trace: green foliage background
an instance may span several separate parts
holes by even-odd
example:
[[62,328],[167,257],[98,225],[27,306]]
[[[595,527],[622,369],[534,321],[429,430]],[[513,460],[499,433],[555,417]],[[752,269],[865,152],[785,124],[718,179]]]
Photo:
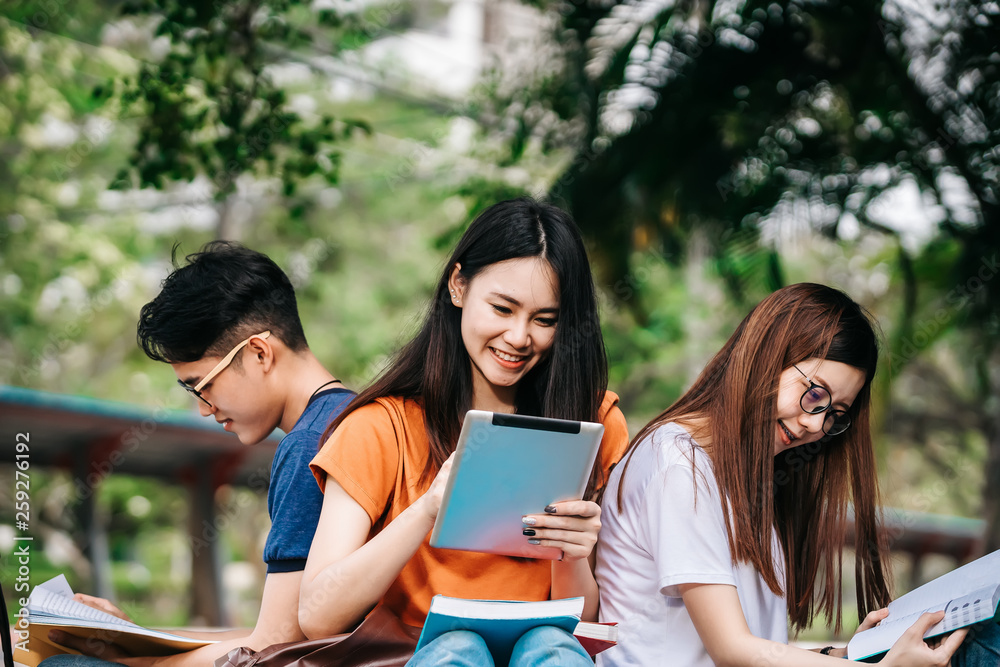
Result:
[[[969,97],[984,110],[985,139],[951,148],[982,156],[970,185],[979,203],[977,222],[953,214],[919,240],[878,226],[876,208],[895,206],[891,187],[912,178],[940,204],[939,174],[972,159],[965,153],[938,166],[924,154],[937,126],[953,127],[948,112],[911,97],[901,25],[876,2],[746,3],[732,22],[715,3],[683,3],[621,28],[627,37],[607,48],[589,38],[616,17],[607,4],[538,2],[548,27],[535,67],[526,72],[489,71],[466,101],[383,87],[349,98],[328,94],[331,77],[316,58],[339,59],[411,23],[422,3],[390,2],[338,13],[295,2],[48,2],[3,5],[0,26],[0,383],[154,405],[191,407],[168,367],[148,361],[134,345],[135,316],[169,270],[173,246],[180,257],[219,235],[237,239],[272,256],[293,278],[309,343],[321,360],[350,386],[363,387],[413,329],[450,246],[477,211],[502,198],[525,193],[551,196],[571,209],[587,233],[601,294],[612,381],[633,432],[680,394],[755,301],[780,284],[807,280],[838,285],[866,304],[881,321],[891,353],[879,383],[879,445],[888,504],[907,509],[993,520],[998,488],[986,478],[995,462],[1000,366],[996,352],[995,281],[973,299],[954,299],[998,249],[994,208],[997,109],[987,94],[996,79],[996,13],[988,3],[957,2],[941,11],[979,11],[988,25],[964,35],[954,75],[979,71],[984,82]],[[115,586],[124,607],[143,623],[185,623],[186,571],[178,518],[187,513],[183,488],[116,476],[102,486],[99,505],[111,529]],[[90,577],[74,547],[73,484],[65,472],[36,470],[42,531],[34,584],[64,569],[83,591]],[[226,602],[241,623],[255,620],[267,513],[257,497],[238,528],[224,535],[225,551],[252,583]],[[656,101],[638,110],[626,128],[611,132],[600,115],[640,64]],[[750,34],[777,14],[788,19],[750,56],[717,37],[727,29]],[[791,225],[767,231],[766,216],[796,195],[815,207]],[[691,61],[652,67],[650,57],[657,42],[671,43]],[[0,525],[11,516],[9,466],[0,467]],[[223,488],[217,500],[245,509],[245,490]],[[887,179],[864,181],[864,166],[891,165]],[[792,121],[813,116],[822,133],[807,137]],[[608,64],[597,77],[587,66],[600,56]],[[0,558],[0,577],[9,582],[15,569]],[[860,221],[855,231],[843,229],[846,211]],[[462,148],[460,139],[474,122],[473,140]]]

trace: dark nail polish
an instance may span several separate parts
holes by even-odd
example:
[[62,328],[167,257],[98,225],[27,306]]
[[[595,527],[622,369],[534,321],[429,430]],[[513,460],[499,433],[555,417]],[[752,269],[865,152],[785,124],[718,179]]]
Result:
[[557,512],[557,508],[552,505],[547,505],[544,509],[545,512],[550,514],[554,514]]
[[533,536],[536,534],[535,530],[529,528],[525,528],[521,531],[524,536]]

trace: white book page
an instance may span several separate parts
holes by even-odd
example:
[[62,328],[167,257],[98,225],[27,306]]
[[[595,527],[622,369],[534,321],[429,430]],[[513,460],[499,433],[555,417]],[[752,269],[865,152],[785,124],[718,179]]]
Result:
[[36,586],[36,589],[44,589],[52,593],[68,597],[73,597],[74,593],[67,580],[65,575],[61,574],[43,583]]
[[598,639],[606,641],[617,642],[618,634],[618,626],[601,624],[592,622],[580,622],[576,627],[573,634],[579,636]]
[[992,585],[996,585],[1000,579],[1000,550],[992,553],[944,575],[891,602],[888,606],[891,619],[895,614],[908,615],[927,609],[942,609],[945,602]]
[[536,618],[562,616],[574,616],[578,618],[583,614],[584,598],[580,597],[532,602],[514,601],[470,600],[450,597],[437,594],[432,600],[430,611],[438,614],[463,618],[508,619]]
[[79,602],[70,597],[53,593],[39,586],[34,589],[29,597],[28,604],[31,620],[36,621],[81,620],[87,620],[111,627],[124,627],[134,629],[142,629],[141,627],[112,615]]
[[28,598],[29,622],[47,625],[65,625],[129,633],[151,637],[188,642],[200,645],[215,642],[198,639],[193,639],[157,630],[149,629],[76,601],[72,598],[73,592],[66,581],[64,575],[59,576],[35,587]]
[[947,632],[988,619],[993,617],[996,610],[997,600],[1000,595],[1000,586],[993,586],[984,588],[949,602],[945,609],[945,617],[941,623],[941,632]]

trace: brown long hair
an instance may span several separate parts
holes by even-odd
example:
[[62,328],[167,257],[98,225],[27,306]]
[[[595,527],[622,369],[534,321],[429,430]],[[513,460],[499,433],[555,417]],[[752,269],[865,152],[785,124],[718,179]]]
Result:
[[[839,630],[842,623],[841,569],[843,545],[848,533],[849,503],[854,504],[857,597],[860,617],[889,603],[888,548],[879,524],[879,490],[869,422],[871,385],[878,359],[877,338],[871,316],[843,292],[823,285],[801,283],[780,289],[756,305],[683,396],[643,428],[631,442],[624,464],[623,477],[635,445],[663,424],[680,418],[701,417],[707,422],[708,452],[720,491],[732,559],[752,564],[775,594],[784,594],[794,632],[807,627],[818,610]],[[774,456],[774,432],[779,375],[792,365],[812,357],[841,362],[865,371],[865,382],[849,411],[852,425],[846,432]],[[771,525],[776,529],[783,550],[785,581],[780,583],[772,552]]]
[[[462,421],[472,402],[471,362],[461,336],[461,312],[449,297],[448,280],[455,264],[461,264],[461,276],[468,282],[490,265],[515,258],[538,257],[546,259],[558,278],[559,314],[555,338],[549,354],[519,382],[516,397],[517,413],[581,421],[596,421],[607,387],[607,359],[599,322],[596,292],[583,239],[573,219],[560,208],[524,197],[500,202],[484,210],[466,230],[443,270],[423,324],[418,334],[397,353],[386,370],[354,399],[323,433],[323,443],[350,413],[380,397],[396,396],[418,400],[423,408],[431,448],[420,483],[428,482],[456,447]],[[585,497],[596,500],[605,481],[599,456],[592,471]]]

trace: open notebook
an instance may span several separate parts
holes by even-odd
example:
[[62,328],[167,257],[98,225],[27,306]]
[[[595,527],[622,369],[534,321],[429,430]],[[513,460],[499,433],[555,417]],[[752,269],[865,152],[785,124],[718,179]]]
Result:
[[48,641],[48,632],[52,629],[58,629],[73,635],[98,641],[118,644],[134,655],[154,656],[174,654],[216,642],[202,639],[193,639],[157,630],[146,628],[83,604],[73,599],[73,592],[63,574],[34,587],[27,604],[30,633],[27,652],[19,649],[14,656],[17,662],[33,667],[46,658],[60,653],[75,653]]

